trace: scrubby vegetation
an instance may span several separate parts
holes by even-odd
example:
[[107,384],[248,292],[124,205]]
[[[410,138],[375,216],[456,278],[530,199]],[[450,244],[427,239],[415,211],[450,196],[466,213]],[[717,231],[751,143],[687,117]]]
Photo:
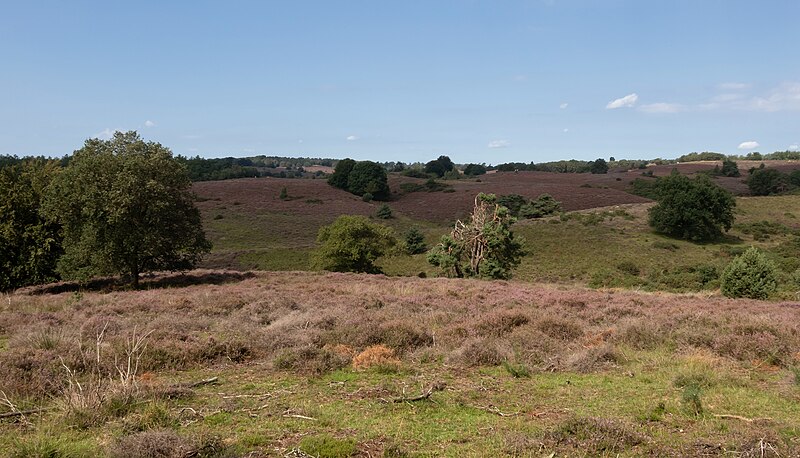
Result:
[[0,420],[0,456],[26,456],[43,452],[56,456],[154,456],[159,453],[186,456],[228,456],[312,453],[385,455],[400,452],[449,456],[528,454],[644,456],[697,455],[713,444],[719,454],[745,454],[761,440],[785,457],[798,454],[798,402],[794,371],[798,365],[800,312],[789,303],[567,289],[562,287],[468,280],[395,278],[349,274],[264,273],[229,279],[227,284],[203,284],[225,274],[199,273],[145,280],[178,287],[128,292],[43,293],[35,290],[19,291],[0,305],[0,383],[5,401],[0,414],[21,413]]

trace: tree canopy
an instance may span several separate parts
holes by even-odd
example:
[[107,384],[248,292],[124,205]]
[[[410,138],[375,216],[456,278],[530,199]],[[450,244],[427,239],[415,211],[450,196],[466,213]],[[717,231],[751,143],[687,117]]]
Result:
[[385,226],[371,222],[367,217],[356,215],[341,215],[331,224],[320,228],[317,239],[319,246],[313,257],[314,266],[325,270],[341,272],[353,272],[380,273],[380,269],[374,264],[377,259],[382,256],[397,243],[392,230]]
[[424,168],[425,173],[434,174],[441,179],[444,175],[448,172],[453,170],[455,166],[451,159],[447,156],[441,155],[435,160],[433,160],[427,163]]
[[22,161],[10,162],[0,168],[0,290],[7,290],[29,285],[43,283],[57,279],[56,263],[62,252],[60,226],[44,218],[39,211],[47,188],[59,171],[58,162],[41,159],[27,159]]
[[360,196],[368,194],[372,197],[368,200],[388,200],[390,196],[390,192],[386,170],[382,165],[371,161],[356,161],[348,158],[340,161],[335,168],[334,173],[327,179],[330,185],[347,191]]
[[47,215],[62,225],[64,237],[64,254],[58,262],[58,270],[64,278],[84,280],[97,275],[123,274],[129,276],[131,283],[137,287],[140,273],[151,271],[191,269],[210,248],[202,229],[199,212],[194,204],[194,196],[189,190],[190,182],[185,165],[174,158],[168,149],[157,143],[143,141],[135,131],[116,132],[111,140],[89,139],[74,155],[69,165],[56,178],[49,189],[43,208]]
[[720,237],[722,232],[730,229],[734,220],[733,210],[736,204],[731,193],[714,184],[709,177],[702,175],[693,180],[683,175],[675,173],[667,177],[659,178],[656,186],[657,204],[649,210],[649,223],[656,231],[679,238],[696,241],[706,241]]

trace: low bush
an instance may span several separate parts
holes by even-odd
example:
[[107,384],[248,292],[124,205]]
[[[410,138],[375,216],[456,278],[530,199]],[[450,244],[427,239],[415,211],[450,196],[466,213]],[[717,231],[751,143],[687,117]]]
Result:
[[740,256],[734,259],[724,270],[721,279],[721,290],[724,295],[733,298],[741,298],[766,299],[776,290],[777,286],[775,267],[762,253],[752,246]]

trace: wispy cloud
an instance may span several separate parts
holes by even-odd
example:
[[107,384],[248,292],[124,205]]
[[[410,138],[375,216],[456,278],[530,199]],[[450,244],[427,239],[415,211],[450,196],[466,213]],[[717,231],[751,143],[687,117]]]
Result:
[[728,91],[735,90],[743,90],[747,89],[751,86],[747,83],[735,82],[725,82],[727,83],[721,83],[718,87],[722,90]]
[[606,109],[616,109],[624,107],[633,107],[636,103],[638,99],[638,95],[636,93],[632,93],[621,98],[616,99],[610,102],[606,105]]
[[793,144],[788,147],[789,152],[790,151],[800,151],[800,145],[796,144]]
[[93,137],[90,138],[94,138],[102,140],[108,140],[112,138],[115,132],[119,131],[119,129],[111,129],[107,128],[102,131],[91,136]]
[[684,108],[681,104],[660,102],[661,103],[656,103],[641,105],[638,110],[648,113],[676,113],[684,110]]
[[559,106],[559,108],[563,110],[564,109],[565,109],[570,105],[567,103],[561,103]]
[[355,135],[351,135],[345,138],[347,139],[345,140],[350,141],[354,141],[359,140],[360,137],[359,137]]
[[156,123],[150,120],[146,120],[144,124],[144,126],[148,128],[153,127],[157,124]]
[[760,144],[756,141],[746,141],[739,144],[738,149],[746,150],[753,149],[754,149],[760,146]]
[[497,148],[506,148],[510,146],[510,143],[506,140],[499,139],[501,140],[496,140],[490,141],[487,147],[492,149]]

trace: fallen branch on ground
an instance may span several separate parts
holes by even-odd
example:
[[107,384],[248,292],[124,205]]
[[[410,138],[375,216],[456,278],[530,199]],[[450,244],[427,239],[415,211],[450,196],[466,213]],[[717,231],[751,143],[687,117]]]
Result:
[[194,388],[205,385],[210,384],[215,384],[219,381],[217,376],[191,383],[187,385],[190,388]]
[[512,417],[520,414],[520,412],[509,413],[505,413],[501,411],[496,407],[490,406],[486,407],[479,407],[479,409],[495,414],[501,417]]
[[773,418],[749,418],[737,415],[727,414],[713,414],[714,418],[730,419],[734,419],[744,421],[750,423],[760,421],[771,421]]
[[434,383],[429,389],[418,396],[412,397],[404,397],[396,398],[392,401],[395,403],[410,402],[414,402],[423,400],[427,399],[431,396],[434,391],[440,391],[444,389],[444,385],[441,383]]
[[40,413],[45,411],[52,410],[52,408],[41,408],[37,409],[34,409],[22,411],[16,411],[10,412],[0,413],[0,419],[7,418],[11,418],[20,416],[24,416],[32,414]]

